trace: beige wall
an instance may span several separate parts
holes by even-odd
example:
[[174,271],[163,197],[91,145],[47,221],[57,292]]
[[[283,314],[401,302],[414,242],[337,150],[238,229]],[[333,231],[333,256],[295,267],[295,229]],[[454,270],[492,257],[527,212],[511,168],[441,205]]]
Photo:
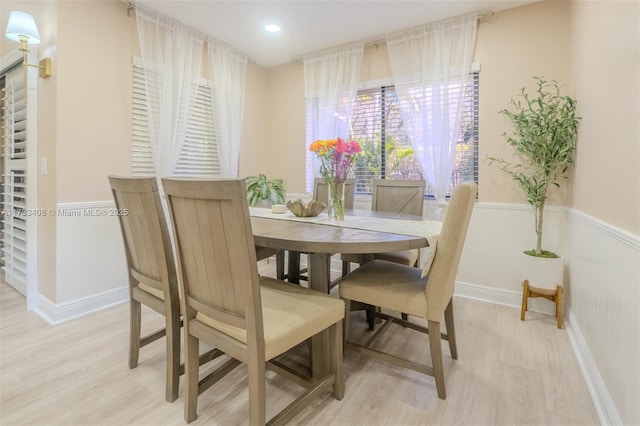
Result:
[[[533,76],[545,76],[550,79],[559,80],[562,84],[569,85],[568,45],[569,41],[568,22],[569,2],[546,1],[501,12],[483,19],[479,25],[475,61],[481,65],[480,77],[479,146],[479,200],[486,202],[513,203],[526,203],[523,194],[497,166],[489,166],[486,161],[487,156],[503,156],[507,159],[512,158],[510,149],[506,146],[502,133],[511,131],[509,124],[498,112],[507,106],[510,99],[518,94],[523,86],[532,87],[534,83]],[[549,204],[567,204],[561,193],[552,191]],[[571,95],[569,87],[565,87],[564,94]]]
[[110,200],[111,196],[106,176],[110,174],[130,174],[131,108],[131,64],[133,52],[130,36],[135,20],[134,16],[128,17],[126,4],[115,1],[64,1],[59,3],[58,44],[58,96],[57,100],[58,130],[57,135],[58,203]]
[[640,235],[640,7],[637,1],[580,1],[572,4],[571,22],[571,80],[578,103],[578,112],[583,118],[580,128],[574,189],[574,208],[605,222],[635,234]]
[[266,138],[265,121],[265,98],[263,89],[266,84],[266,73],[265,69],[250,62],[247,67],[244,106],[242,135],[239,159],[239,176],[243,177],[256,174],[261,172],[270,173],[262,167],[259,159],[264,158],[269,154],[268,146],[265,142]]

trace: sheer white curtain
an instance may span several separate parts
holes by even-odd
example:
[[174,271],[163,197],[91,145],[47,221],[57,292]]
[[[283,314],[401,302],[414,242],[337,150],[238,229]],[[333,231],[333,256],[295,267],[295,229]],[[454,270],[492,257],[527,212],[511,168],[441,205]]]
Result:
[[306,189],[309,193],[312,189],[314,176],[319,175],[319,162],[309,150],[310,143],[318,139],[333,139],[337,137],[350,138],[349,125],[353,102],[357,92],[360,68],[364,49],[364,43],[357,43],[351,45],[326,51],[319,54],[304,58],[305,93],[307,122],[306,127]]
[[197,90],[197,80],[200,76],[204,36],[197,33],[182,24],[135,5],[137,24],[147,89],[147,93],[157,93],[157,96],[150,96],[148,105],[152,152],[156,177],[173,175],[184,143],[187,126],[195,102]]
[[450,183],[455,158],[459,124],[462,108],[464,83],[469,81],[475,42],[478,15],[474,15],[452,20],[434,23],[419,29],[386,37],[393,77],[406,132],[411,143],[421,171],[434,195],[441,203],[445,199]]
[[239,54],[235,50],[221,42],[209,39],[208,44],[209,69],[213,83],[215,108],[217,128],[217,136],[221,173],[225,177],[237,177],[241,134],[246,76],[247,58]]

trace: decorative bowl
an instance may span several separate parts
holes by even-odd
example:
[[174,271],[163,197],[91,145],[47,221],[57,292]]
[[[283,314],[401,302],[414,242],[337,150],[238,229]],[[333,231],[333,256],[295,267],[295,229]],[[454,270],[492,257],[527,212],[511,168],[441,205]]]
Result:
[[315,200],[311,200],[305,205],[301,199],[294,199],[296,200],[291,200],[286,203],[287,208],[297,217],[315,217],[319,215],[327,207],[325,203]]

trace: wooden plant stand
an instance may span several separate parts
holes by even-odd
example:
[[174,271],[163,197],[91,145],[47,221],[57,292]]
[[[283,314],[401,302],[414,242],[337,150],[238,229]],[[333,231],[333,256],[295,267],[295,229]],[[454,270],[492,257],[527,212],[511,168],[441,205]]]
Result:
[[557,327],[562,330],[563,326],[563,287],[559,284],[556,289],[541,289],[533,287],[529,287],[529,283],[527,279],[523,279],[523,292],[521,314],[521,320],[524,321],[528,305],[528,298],[542,297],[555,303],[556,307]]

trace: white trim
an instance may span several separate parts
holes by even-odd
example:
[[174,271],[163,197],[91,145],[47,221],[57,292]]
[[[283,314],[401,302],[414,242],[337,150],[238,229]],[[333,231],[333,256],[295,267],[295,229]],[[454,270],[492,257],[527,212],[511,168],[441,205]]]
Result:
[[53,303],[47,298],[39,293],[36,296],[35,306],[33,310],[48,323],[51,325],[55,325],[95,312],[99,311],[124,302],[128,301],[129,295],[129,290],[127,286],[123,286],[115,289],[95,294],[74,300],[58,304]]
[[[522,296],[521,292],[503,289],[456,281],[455,292],[455,296],[491,303],[515,308],[519,310],[521,308]],[[546,314],[555,315],[554,305],[549,302],[535,298],[528,301],[528,311]]]
[[640,236],[631,233],[590,216],[575,209],[572,208],[568,210],[570,216],[603,233],[629,246],[633,249],[640,251]]
[[592,398],[598,416],[602,425],[623,425],[613,401],[594,361],[580,329],[573,314],[570,311],[567,316],[569,321],[566,324],[566,328],[569,339],[586,382],[587,387]]
[[63,210],[77,210],[94,209],[115,208],[115,204],[114,201],[94,201],[90,202],[86,202],[66,203],[58,203],[57,206],[58,211]]

